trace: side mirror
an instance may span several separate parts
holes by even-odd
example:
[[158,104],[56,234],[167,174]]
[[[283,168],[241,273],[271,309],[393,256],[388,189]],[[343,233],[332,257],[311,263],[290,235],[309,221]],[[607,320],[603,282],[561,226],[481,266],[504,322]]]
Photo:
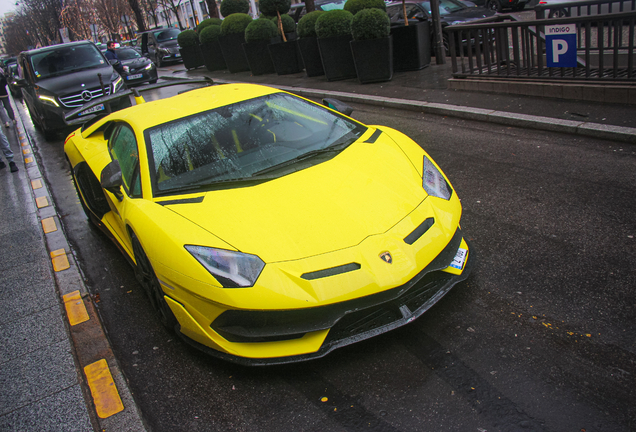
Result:
[[103,169],[100,175],[100,183],[103,188],[113,194],[117,197],[119,201],[123,201],[123,195],[121,191],[121,187],[123,186],[123,182],[121,169],[118,160],[113,160]]
[[322,101],[324,105],[341,113],[345,115],[349,116],[353,113],[353,108],[346,104],[336,99],[330,98],[324,98]]

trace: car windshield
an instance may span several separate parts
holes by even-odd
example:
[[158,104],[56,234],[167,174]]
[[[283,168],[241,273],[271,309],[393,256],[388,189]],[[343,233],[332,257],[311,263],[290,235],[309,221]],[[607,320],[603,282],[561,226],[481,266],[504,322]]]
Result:
[[[439,0],[439,7],[440,15],[447,15],[467,8],[465,5],[455,0]],[[426,10],[430,15],[431,11],[430,1],[424,1],[420,3]]]
[[129,60],[143,57],[134,49],[132,48],[121,48],[117,50],[116,51],[119,60]]
[[338,0],[334,1],[325,3],[321,3],[318,5],[320,9],[319,10],[327,11],[334,10],[342,10],[344,7],[345,2],[346,4],[346,0]]
[[31,57],[30,61],[37,80],[73,72],[80,70],[106,66],[106,60],[97,48],[93,44],[74,45],[73,46],[61,47],[34,54]]
[[177,39],[178,34],[179,35],[180,31],[176,29],[167,29],[163,30],[154,32],[154,35],[157,40],[158,43],[160,43],[168,41]]
[[364,133],[366,127],[317,105],[287,94],[278,93],[214,109],[154,127],[145,132],[153,178],[153,185],[157,194],[184,193],[202,189],[211,189],[234,182],[249,181],[261,181],[281,176],[324,161],[335,156]]

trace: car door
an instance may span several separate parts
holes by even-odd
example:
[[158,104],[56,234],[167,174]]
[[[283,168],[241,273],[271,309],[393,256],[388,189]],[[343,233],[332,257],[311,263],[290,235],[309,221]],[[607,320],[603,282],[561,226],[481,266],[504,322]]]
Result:
[[105,216],[105,221],[110,227],[122,246],[133,256],[131,239],[127,229],[128,216],[142,197],[142,192],[139,168],[139,154],[138,145],[134,131],[129,125],[123,122],[116,122],[111,125],[112,131],[109,135],[108,146],[109,152],[113,161],[118,161],[121,171],[123,185],[120,195],[105,190],[112,211]]

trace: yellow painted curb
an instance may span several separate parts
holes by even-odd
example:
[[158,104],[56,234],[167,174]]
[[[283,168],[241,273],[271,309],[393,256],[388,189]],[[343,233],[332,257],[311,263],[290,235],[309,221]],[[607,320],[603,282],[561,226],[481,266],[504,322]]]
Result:
[[36,198],[36,204],[38,208],[41,208],[49,206],[49,204],[48,200],[46,196],[44,196]]
[[40,179],[36,179],[31,182],[33,190],[38,189],[43,187],[43,185]]
[[105,359],[100,360],[85,367],[84,370],[93,398],[97,413],[100,418],[107,418],[119,412],[123,411],[124,407],[111,374],[107,363]]
[[56,272],[62,271],[70,268],[70,265],[64,249],[59,249],[50,253],[52,260],[53,267]]
[[90,318],[88,314],[84,303],[81,297],[79,290],[77,290],[63,296],[63,299],[66,310],[70,325],[73,326],[89,320]]
[[48,233],[52,232],[57,231],[57,228],[55,220],[52,216],[49,218],[44,219],[40,222],[42,223],[44,233]]
[[29,157],[25,158],[25,163],[27,163],[27,164],[32,162],[34,161],[33,157]]
[[23,154],[25,155],[31,153],[31,150],[27,148],[26,148],[22,150]]

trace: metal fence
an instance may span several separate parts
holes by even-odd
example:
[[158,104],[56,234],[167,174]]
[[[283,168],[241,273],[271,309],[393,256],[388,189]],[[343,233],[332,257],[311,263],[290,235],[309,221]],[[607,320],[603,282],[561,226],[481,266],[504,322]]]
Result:
[[[588,2],[577,2],[575,7],[568,3],[554,4],[550,8],[567,5],[571,13],[584,16],[518,21],[514,16],[500,15],[486,23],[483,19],[479,23],[449,26],[445,30],[449,39],[453,76],[458,78],[469,77],[506,78],[550,80],[560,79],[575,80],[594,80],[620,82],[636,82],[636,72],[634,68],[634,56],[636,12],[623,12],[600,15],[593,15],[593,9],[582,9],[595,5],[624,4],[636,1],[605,0]],[[577,53],[577,66],[565,68],[546,67],[545,25],[572,24],[576,25]],[[544,14],[550,7],[536,6],[537,14]]]

